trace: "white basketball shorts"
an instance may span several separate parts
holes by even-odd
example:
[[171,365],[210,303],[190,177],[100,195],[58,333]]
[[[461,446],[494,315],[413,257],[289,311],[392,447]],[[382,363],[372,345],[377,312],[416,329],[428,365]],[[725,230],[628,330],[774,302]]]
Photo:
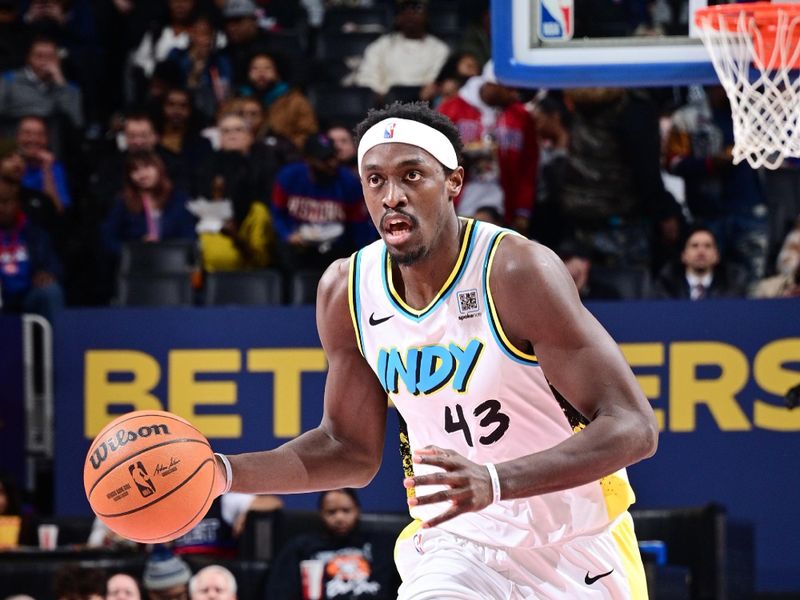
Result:
[[395,549],[397,568],[403,580],[397,600],[562,600],[566,599],[619,600],[641,600],[647,598],[646,581],[630,514],[625,512],[601,531],[545,547],[517,548],[487,546],[473,542],[438,528],[422,529],[418,520],[408,526],[400,536]]

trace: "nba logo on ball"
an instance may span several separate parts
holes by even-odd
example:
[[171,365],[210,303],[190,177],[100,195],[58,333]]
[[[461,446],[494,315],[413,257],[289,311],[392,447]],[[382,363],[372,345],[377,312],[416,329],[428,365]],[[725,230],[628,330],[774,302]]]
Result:
[[84,465],[84,485],[88,501],[97,517],[117,534],[137,542],[150,543],[170,541],[191,530],[205,515],[214,499],[215,459],[207,438],[185,419],[164,411],[136,411],[118,417],[101,431],[90,446]]
[[542,0],[539,4],[538,35],[539,39],[543,41],[566,41],[572,39],[574,12],[573,0]]

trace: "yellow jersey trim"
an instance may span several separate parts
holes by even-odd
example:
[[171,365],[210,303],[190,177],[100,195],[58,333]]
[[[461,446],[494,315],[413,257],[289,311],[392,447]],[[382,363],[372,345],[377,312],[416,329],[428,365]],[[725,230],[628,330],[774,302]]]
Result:
[[415,309],[408,305],[401,297],[394,286],[390,255],[387,251],[384,266],[387,289],[393,301],[404,311],[415,317],[420,317],[434,308],[443,297],[452,290],[454,283],[462,273],[473,239],[473,232],[476,226],[475,219],[461,219],[467,223],[457,260],[446,281],[428,305],[421,309]]
[[497,335],[502,346],[515,357],[527,362],[538,364],[538,360],[535,355],[523,352],[511,343],[503,329],[496,308],[489,282],[494,259],[501,240],[511,232],[503,231],[498,234],[492,242],[491,246],[488,252],[485,276],[485,288],[489,309],[489,316],[491,324]]

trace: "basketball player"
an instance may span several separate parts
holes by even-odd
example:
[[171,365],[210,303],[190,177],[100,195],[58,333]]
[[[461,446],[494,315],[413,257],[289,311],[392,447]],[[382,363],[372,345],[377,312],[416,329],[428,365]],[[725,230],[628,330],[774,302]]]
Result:
[[381,111],[372,111],[358,127],[358,165],[367,206],[382,239],[330,267],[320,283],[317,304],[317,326],[329,364],[321,425],[274,450],[227,457],[217,455],[222,492],[288,493],[367,485],[379,468],[384,440],[388,395],[402,416],[407,496],[414,521],[397,542],[396,559],[403,582],[400,599],[646,598],[645,580],[628,507],[634,499],[623,468],[655,453],[658,429],[652,411],[613,339],[581,304],[571,277],[555,253],[510,231],[456,216],[453,201],[463,185],[459,135],[450,121],[421,104],[395,104]]

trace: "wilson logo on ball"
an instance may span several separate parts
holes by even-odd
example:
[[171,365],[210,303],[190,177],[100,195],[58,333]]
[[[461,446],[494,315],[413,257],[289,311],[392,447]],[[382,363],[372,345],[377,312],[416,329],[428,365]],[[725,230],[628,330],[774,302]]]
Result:
[[140,438],[146,438],[152,435],[170,435],[170,432],[166,424],[156,424],[152,425],[139,427],[136,431],[131,431],[124,429],[120,430],[99,445],[90,456],[90,464],[95,470],[99,469],[102,464],[108,457],[109,453],[113,453],[123,447],[127,444]]

